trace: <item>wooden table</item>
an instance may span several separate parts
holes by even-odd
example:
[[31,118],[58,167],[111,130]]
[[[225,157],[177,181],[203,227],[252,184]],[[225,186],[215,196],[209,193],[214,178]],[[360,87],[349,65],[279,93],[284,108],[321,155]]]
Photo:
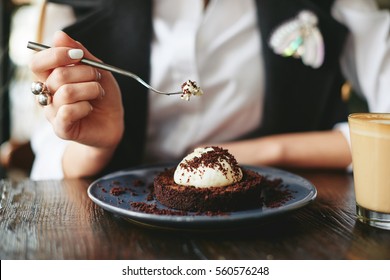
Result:
[[90,182],[86,180],[43,181],[37,182],[26,180],[18,183],[2,180],[0,185],[3,190],[0,213],[0,259],[7,259],[186,259],[296,259],[300,260],[313,259],[390,259],[390,231],[369,227],[356,221],[352,175],[340,172],[324,171],[293,171],[311,182],[317,187],[318,195],[315,201],[301,209],[283,215],[249,229],[227,232],[192,232],[156,230],[133,224],[102,209],[94,204],[89,198],[86,191]]

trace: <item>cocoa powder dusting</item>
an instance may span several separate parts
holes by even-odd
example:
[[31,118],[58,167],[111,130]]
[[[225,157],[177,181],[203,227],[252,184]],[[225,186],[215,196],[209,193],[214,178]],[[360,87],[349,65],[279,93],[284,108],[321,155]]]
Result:
[[269,180],[271,179],[266,179],[263,183],[263,202],[266,207],[271,208],[275,208],[283,206],[283,205],[294,197],[292,191],[286,188],[281,179],[277,179]]
[[203,166],[219,170],[227,177],[229,170],[225,165],[224,167],[223,161],[226,161],[232,168],[233,172],[232,177],[236,178],[240,176],[240,168],[236,160],[233,155],[229,153],[227,149],[215,146],[205,148],[212,148],[213,150],[203,153],[198,157],[194,157],[193,159],[180,163],[181,167],[191,172],[196,171],[199,167]]

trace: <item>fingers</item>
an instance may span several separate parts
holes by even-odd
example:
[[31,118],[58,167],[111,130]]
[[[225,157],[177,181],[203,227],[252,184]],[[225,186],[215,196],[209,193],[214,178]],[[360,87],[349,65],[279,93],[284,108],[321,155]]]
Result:
[[36,53],[33,57],[30,65],[31,69],[36,75],[38,80],[44,81],[51,95],[50,100],[51,106],[45,110],[49,120],[53,121],[61,107],[65,105],[73,105],[78,102],[85,102],[89,103],[95,100],[103,97],[105,92],[99,82],[102,76],[98,70],[93,67],[77,63],[86,55],[91,58],[96,59],[78,42],[74,40],[62,31],[55,33],[53,47]]
[[96,69],[90,66],[84,65],[78,65],[76,66],[68,66],[55,68],[48,77],[46,81],[46,84],[49,90],[53,93],[57,91],[62,85],[73,83],[79,83],[91,81],[99,81],[101,78],[101,73]]
[[[43,106],[43,110],[57,135],[61,138],[78,142],[87,145],[96,145],[109,147],[117,144],[123,132],[123,110],[120,89],[116,81],[110,72],[96,69],[90,66],[79,63],[82,57],[97,60],[85,47],[62,32],[56,32],[53,47],[34,54],[30,65],[31,69],[37,77],[37,81],[45,83],[50,93],[46,94],[51,98],[47,106]],[[105,92],[109,93],[105,97]]]
[[61,67],[54,69],[47,79],[46,84],[47,87],[53,96],[52,104],[55,110],[56,109],[63,105],[70,104],[82,101],[86,101],[90,102],[97,99],[100,100],[105,95],[105,91],[99,82],[101,78],[101,74],[95,68],[84,65],[77,65],[75,66],[71,66]]
[[71,49],[67,47],[59,47],[55,48],[51,48],[36,53],[32,58],[30,63],[30,67],[32,71],[36,74],[39,79],[46,80],[46,77],[50,74],[51,70],[55,69],[55,68],[74,64],[78,62],[82,58],[84,54],[81,49]]
[[75,139],[79,138],[80,131],[82,124],[81,120],[87,117],[91,113],[93,109],[89,102],[84,101],[73,104],[70,104],[61,106],[58,111],[56,118],[52,122],[55,133],[60,137],[64,139]]
[[88,82],[84,83],[72,84],[68,84],[61,86],[53,97],[53,106],[58,107],[68,104],[71,104],[82,101],[88,101],[90,102],[96,99],[101,99],[105,94],[103,89],[98,82]]
[[54,37],[54,44],[51,48],[35,53],[32,58],[30,64],[30,69],[34,72],[38,79],[44,81],[50,74],[53,69],[64,66],[73,65],[77,63],[84,57],[99,60],[91,54],[83,45],[78,42],[74,40],[62,31],[57,31]]
[[[91,102],[97,100],[101,100],[105,94],[104,90],[98,82],[84,82],[86,83],[68,84],[62,85],[56,92],[52,97],[52,101],[50,106],[46,107],[46,115],[50,122],[57,118],[61,118],[61,114],[59,114],[63,107],[68,108],[77,108],[78,103],[88,103],[91,108]],[[71,109],[66,109],[65,113],[66,112]]]

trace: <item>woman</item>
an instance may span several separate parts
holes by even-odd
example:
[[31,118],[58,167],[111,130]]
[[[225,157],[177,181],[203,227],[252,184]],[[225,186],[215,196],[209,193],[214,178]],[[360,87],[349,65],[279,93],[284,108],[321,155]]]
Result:
[[[324,1],[256,0],[234,1],[173,1],[87,1],[80,5],[79,1],[58,1],[72,5],[78,18],[76,22],[54,37],[53,48],[35,54],[31,63],[31,68],[38,80],[45,83],[52,96],[51,103],[43,108],[57,138],[50,129],[41,130],[32,143],[37,157],[32,173],[33,179],[94,176],[143,163],[178,160],[193,147],[212,144],[228,148],[241,164],[326,168],[347,168],[351,162],[346,120],[348,108],[341,98],[340,90],[346,79],[352,82],[356,90],[365,95],[371,110],[389,110],[390,104],[385,95],[390,85],[382,76],[389,72],[388,51],[388,13],[377,9],[374,2],[350,0]],[[206,95],[185,102],[174,96],[162,96],[150,93],[135,81],[78,63],[82,57],[98,59],[136,73],[155,87],[164,91],[177,90],[186,79],[196,80]],[[272,45],[273,34],[281,34],[282,38],[292,37],[301,48],[280,50],[284,38]],[[304,29],[306,33],[295,33],[296,26]],[[309,35],[305,42],[315,42],[307,46],[300,39]],[[306,59],[309,52],[315,54],[313,59]],[[370,42],[365,36],[368,27]]]

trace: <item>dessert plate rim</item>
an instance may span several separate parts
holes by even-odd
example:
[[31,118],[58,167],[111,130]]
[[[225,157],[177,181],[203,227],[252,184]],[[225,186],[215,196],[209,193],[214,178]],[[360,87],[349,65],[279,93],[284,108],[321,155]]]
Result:
[[[161,209],[166,209],[173,210],[162,205],[153,197],[147,198],[147,190],[152,183],[155,176],[166,168],[170,168],[176,166],[173,164],[161,164],[159,165],[148,165],[114,172],[97,179],[90,184],[87,190],[88,197],[98,206],[105,210],[121,217],[128,221],[141,225],[155,228],[195,230],[195,229],[206,230],[222,228],[223,229],[252,224],[302,208],[314,200],[317,195],[317,191],[314,185],[306,179],[296,174],[280,169],[271,167],[259,166],[242,165],[242,167],[255,171],[270,179],[282,179],[283,183],[283,187],[291,191],[293,198],[289,200],[282,205],[274,207],[265,207],[240,211],[227,212],[226,214],[218,215],[197,214],[189,212],[187,215],[152,214],[138,211],[131,206],[131,202],[144,202],[150,204],[155,204]],[[116,197],[110,193],[109,189],[117,185],[130,187],[132,194],[127,193]],[[143,184],[135,186],[135,181],[140,182],[142,180]]]

